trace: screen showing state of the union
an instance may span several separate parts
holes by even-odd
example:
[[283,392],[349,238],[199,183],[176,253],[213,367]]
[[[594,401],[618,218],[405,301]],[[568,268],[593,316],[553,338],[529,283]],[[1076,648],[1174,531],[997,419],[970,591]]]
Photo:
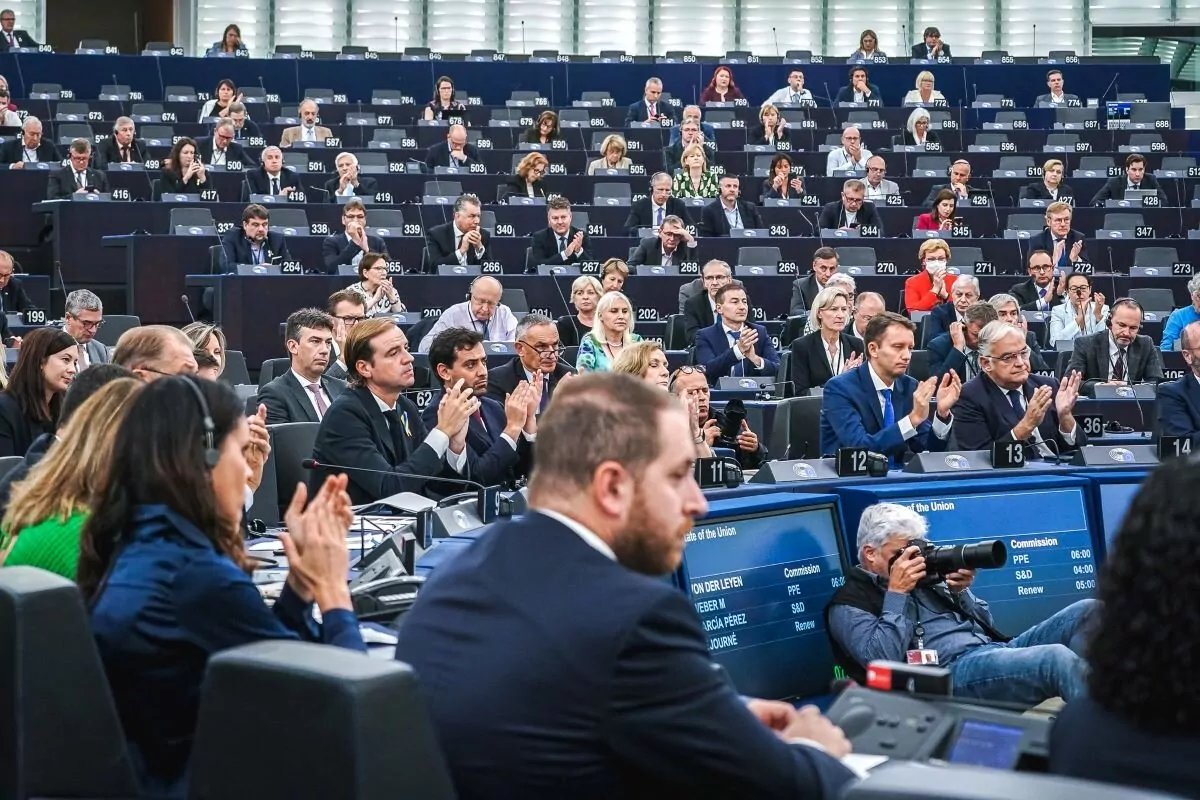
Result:
[[684,552],[683,583],[705,630],[710,654],[727,672],[737,690],[744,695],[774,699],[804,698],[828,693],[835,669],[822,613],[833,592],[844,582],[843,559],[839,550],[840,532],[836,504],[832,500],[805,507],[703,520],[688,536]]

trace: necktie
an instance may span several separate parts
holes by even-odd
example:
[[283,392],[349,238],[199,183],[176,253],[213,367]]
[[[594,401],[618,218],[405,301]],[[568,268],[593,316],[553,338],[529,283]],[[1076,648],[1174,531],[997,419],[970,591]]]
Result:
[[12,33],[8,33],[6,34],[10,47],[15,47],[15,42],[14,37]]
[[316,383],[309,383],[306,388],[312,394],[317,413],[318,420],[322,419],[328,409],[323,397],[320,385]]
[[1118,348],[1116,358],[1112,366],[1112,378],[1115,380],[1126,380],[1126,348]]
[[490,341],[489,334],[489,320],[479,320],[482,329],[481,333],[485,341]]
[[978,353],[975,351],[969,351],[967,356],[968,372],[968,379],[978,374],[979,372]]
[[315,128],[305,128],[305,141],[315,141]]
[[790,97],[790,103],[795,104],[799,102],[799,96],[797,93],[793,92]]
[[130,152],[128,146],[123,146],[121,149],[122,161],[128,163],[130,160]]
[[272,178],[271,181],[271,191],[270,189],[272,195],[278,195],[280,192],[279,178]]
[[1022,395],[1021,391],[1017,389],[1007,391],[1006,394],[1012,407],[1017,413],[1019,417],[1024,417],[1025,411],[1022,405]]
[[480,410],[476,410],[472,417],[479,423],[485,434],[487,434],[487,428],[483,418]]
[[396,409],[382,412],[388,423],[392,441],[395,451],[397,465],[405,460],[408,453],[407,440],[405,436],[405,432],[407,425],[407,414],[402,416]]
[[[893,403],[893,390],[888,388],[880,390],[884,400],[883,411],[883,424],[884,428],[888,428],[896,423],[895,411]],[[900,456],[894,455],[889,459],[893,467],[899,468],[903,466]]]
[[745,371],[744,373],[745,368],[741,353],[737,348],[738,342],[740,339],[741,331],[734,331],[728,331],[728,335],[732,340],[732,347],[738,357],[738,362],[734,368],[734,372],[740,372],[744,377]]
[[1140,184],[1138,183],[1134,183],[1131,188],[1136,191],[1140,189]]
[[565,236],[558,236],[559,250],[560,254],[565,251],[567,247],[567,242]]
[[653,117],[657,115],[656,108],[656,103],[651,102],[649,105],[649,116]]
[[85,173],[81,171],[76,173],[76,182],[79,188],[86,188],[85,179]]
[[84,369],[88,366],[87,354],[84,345],[81,343],[77,345],[77,350],[78,370],[82,371]]
[[656,216],[655,227],[661,227],[663,222],[664,214],[664,207],[658,207],[656,212]]
[[1047,304],[1045,299],[1048,291],[1044,288],[1040,288],[1038,291],[1038,306],[1044,309]]

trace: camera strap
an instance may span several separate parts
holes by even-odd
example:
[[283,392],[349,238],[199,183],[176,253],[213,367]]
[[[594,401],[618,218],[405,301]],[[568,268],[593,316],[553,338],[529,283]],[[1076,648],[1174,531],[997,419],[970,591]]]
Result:
[[931,586],[927,587],[930,591],[944,607],[953,612],[961,615],[969,619],[979,626],[990,638],[997,642],[1004,643],[1011,641],[1012,637],[1007,636],[985,621],[965,608],[958,599],[946,590]]

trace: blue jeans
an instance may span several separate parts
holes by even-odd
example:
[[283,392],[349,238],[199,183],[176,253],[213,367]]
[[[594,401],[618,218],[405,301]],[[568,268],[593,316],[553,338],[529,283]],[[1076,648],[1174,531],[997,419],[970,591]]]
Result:
[[968,698],[975,698],[1033,706],[1057,695],[1068,701],[1084,695],[1086,691],[1086,662],[1083,657],[1087,622],[1098,601],[1088,599],[1075,602],[1007,643],[988,644],[969,650],[948,666],[954,680],[954,695]]

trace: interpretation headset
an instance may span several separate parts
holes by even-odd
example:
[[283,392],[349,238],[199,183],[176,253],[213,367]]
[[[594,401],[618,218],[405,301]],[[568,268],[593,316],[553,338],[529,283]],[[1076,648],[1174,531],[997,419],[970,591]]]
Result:
[[465,297],[468,301],[471,299],[475,285],[482,279],[490,276],[481,275],[477,275],[472,281],[469,286],[468,292],[466,293]]
[[215,426],[206,399],[192,378],[183,377],[182,381],[194,396],[200,408],[202,416],[204,455],[204,462],[207,468],[211,470],[216,467],[220,459],[220,453],[215,446]]
[[1144,310],[1140,302],[1131,297],[1123,297],[1114,301],[1110,308],[1110,312],[1105,324],[1106,328],[1111,331],[1113,318],[1118,307],[1131,307],[1136,308],[1141,316],[1141,321],[1144,322]]

